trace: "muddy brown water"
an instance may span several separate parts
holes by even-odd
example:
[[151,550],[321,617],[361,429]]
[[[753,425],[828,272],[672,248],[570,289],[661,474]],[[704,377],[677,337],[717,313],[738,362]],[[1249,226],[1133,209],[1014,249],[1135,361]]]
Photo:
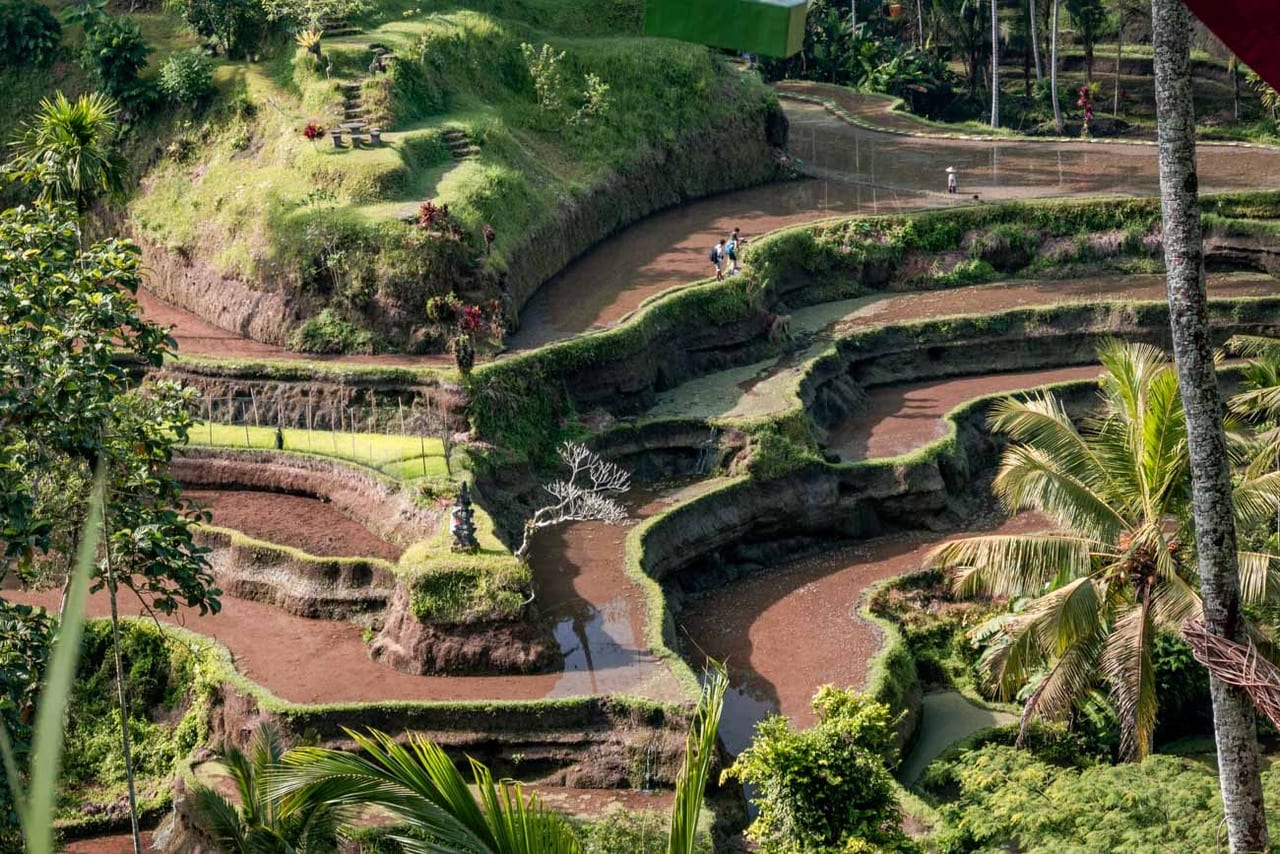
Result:
[[[749,744],[756,724],[771,712],[781,713],[803,728],[814,721],[809,700],[823,684],[859,688],[866,676],[868,663],[881,646],[880,630],[857,616],[858,605],[872,583],[920,569],[927,551],[957,534],[913,533],[882,537],[747,577],[688,601],[677,622],[691,649],[726,663],[731,680],[720,731],[729,752],[738,753]],[[1005,520],[993,513],[970,528],[968,532],[1023,533],[1045,529],[1046,521],[1029,513]]]
[[[246,676],[282,698],[297,703],[333,703],[387,700],[467,700],[520,699],[629,693],[666,701],[680,701],[685,695],[665,664],[652,655],[644,642],[645,604],[641,592],[625,575],[623,542],[631,524],[574,523],[539,533],[531,557],[541,614],[555,623],[555,632],[567,654],[563,672],[524,676],[413,676],[370,662],[361,628],[354,623],[307,619],[287,614],[273,606],[224,595],[218,615],[202,615],[186,609],[164,620],[218,640],[233,653],[237,666]],[[634,519],[642,519],[682,495],[678,492],[630,495]],[[60,590],[3,592],[9,600],[56,609]],[[96,618],[109,615],[109,602],[104,594],[90,598],[89,613]],[[136,601],[124,601],[121,613],[139,617],[145,612]]]
[[378,537],[362,525],[339,512],[331,504],[312,497],[248,490],[184,489],[184,495],[212,513],[212,525],[238,530],[251,537],[271,543],[290,546],[316,556],[351,557],[376,557],[395,562],[404,549]]
[[960,378],[940,384],[936,381],[879,387],[870,392],[865,409],[828,433],[826,445],[844,460],[878,459],[908,453],[944,436],[947,429],[946,421],[940,416],[965,402],[983,396],[1071,380],[1096,378],[1102,370],[1097,364],[1073,368],[1031,371]]

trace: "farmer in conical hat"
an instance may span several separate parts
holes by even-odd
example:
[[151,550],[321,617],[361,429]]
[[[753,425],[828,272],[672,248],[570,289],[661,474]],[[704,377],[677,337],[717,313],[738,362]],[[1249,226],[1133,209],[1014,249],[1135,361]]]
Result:
[[957,171],[954,166],[948,166],[945,171],[947,175],[947,190],[949,194],[955,194],[958,192]]

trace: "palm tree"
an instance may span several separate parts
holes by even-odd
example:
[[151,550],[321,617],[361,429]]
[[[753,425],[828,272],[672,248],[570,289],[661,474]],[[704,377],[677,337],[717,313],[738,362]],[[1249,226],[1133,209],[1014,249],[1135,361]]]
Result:
[[991,101],[990,124],[993,129],[999,127],[999,105],[1000,83],[999,64],[1000,60],[999,29],[999,21],[997,0],[990,0],[991,46]]
[[[444,750],[418,734],[410,737],[407,744],[398,744],[391,735],[375,731],[365,734],[348,731],[362,755],[311,747],[296,748],[283,756],[281,767],[271,774],[270,797],[287,800],[296,799],[341,809],[373,804],[390,810],[414,835],[393,837],[408,854],[561,854],[580,854],[582,848],[567,818],[542,804],[534,793],[527,797],[519,783],[495,782],[487,766],[470,759],[475,795]],[[677,782],[668,848],[669,854],[693,854],[698,815],[714,752],[727,677],[720,666],[710,668],[688,735],[685,762]]]
[[228,750],[224,761],[236,786],[239,807],[213,789],[203,785],[193,787],[189,802],[198,827],[214,839],[224,854],[330,854],[337,851],[337,832],[342,812],[323,802],[311,802],[299,797],[277,798],[268,789],[268,771],[279,764],[284,754],[279,730],[270,723],[261,726],[255,733],[245,753],[236,748]]
[[1062,0],[1049,0],[1052,4],[1051,9],[1050,71],[1051,100],[1056,133],[1060,135],[1064,132],[1064,125],[1059,101],[1058,82],[1058,72],[1059,8]]
[[116,194],[122,190],[123,162],[115,149],[118,107],[112,97],[99,93],[79,96],[74,102],[59,92],[51,98],[42,99],[38,111],[12,144],[16,151],[17,166],[28,178],[41,183],[39,198],[43,201],[55,200],[74,203],[82,214],[100,194]]
[[[1237,561],[1235,516],[1241,504],[1241,486],[1233,487],[1222,417],[1222,402],[1213,368],[1204,269],[1204,256],[1195,160],[1195,120],[1190,62],[1191,17],[1180,0],[1152,0],[1151,4],[1163,239],[1173,349],[1186,415],[1198,571],[1206,632],[1233,642],[1245,641],[1248,628],[1241,607],[1248,598],[1248,560]],[[1221,793],[1230,851],[1237,853],[1270,850],[1254,710],[1247,691],[1209,672]]]
[[[976,634],[988,644],[980,664],[993,687],[1006,699],[1031,686],[1023,711],[1021,739],[1032,719],[1062,719],[1099,679],[1107,686],[1121,724],[1123,749],[1129,758],[1142,758],[1149,752],[1157,711],[1152,652],[1156,629],[1179,630],[1184,620],[1202,616],[1201,600],[1195,585],[1190,507],[1188,436],[1176,374],[1160,349],[1112,342],[1101,347],[1100,360],[1108,372],[1101,383],[1101,411],[1077,429],[1058,399],[1048,394],[997,403],[990,417],[991,427],[1010,436],[993,489],[1011,510],[1032,509],[1049,517],[1057,529],[1042,534],[978,536],[946,543],[929,554],[930,565],[958,569],[954,582],[959,592],[1032,600],[1024,610],[997,618]],[[1242,481],[1235,490],[1236,512],[1243,523],[1268,518],[1280,493],[1280,474],[1269,473]],[[1240,554],[1241,583],[1247,600],[1261,601],[1277,588],[1280,560],[1268,554]]]

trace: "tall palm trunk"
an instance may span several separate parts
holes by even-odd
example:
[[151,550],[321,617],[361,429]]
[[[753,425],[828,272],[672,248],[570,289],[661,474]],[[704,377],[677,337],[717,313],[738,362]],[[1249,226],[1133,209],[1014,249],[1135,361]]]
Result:
[[925,34],[924,17],[923,0],[917,0],[916,6],[918,29],[919,48],[923,49],[926,43]]
[[1029,32],[1036,78],[1039,82],[1043,77],[1039,46],[1037,26],[1037,15],[1036,0],[1029,0]]
[[[1189,60],[1190,15],[1179,0],[1152,0],[1153,40],[1164,244],[1174,353],[1187,425],[1193,492],[1193,511],[1205,625],[1210,632],[1237,641],[1245,641],[1236,553],[1230,469],[1222,421],[1222,404],[1214,371],[1208,322],[1195,159],[1194,118]],[[1210,675],[1221,790],[1230,849],[1235,854],[1268,850],[1268,833],[1260,777],[1254,713],[1247,694]]]
[[1064,126],[1059,99],[1057,74],[1058,76],[1058,29],[1059,9],[1061,0],[1052,0],[1050,58],[1050,74],[1051,98],[1056,132],[1060,135],[1064,132]]
[[991,0],[991,37],[992,41],[991,62],[991,107],[990,124],[992,128],[999,128],[999,104],[1000,84],[999,65],[1000,59],[998,13],[997,0]]
[[1119,116],[1119,104],[1121,84],[1121,72],[1123,39],[1125,24],[1123,13],[1120,14],[1117,35],[1117,47],[1114,78],[1115,80],[1113,98],[1113,115]]

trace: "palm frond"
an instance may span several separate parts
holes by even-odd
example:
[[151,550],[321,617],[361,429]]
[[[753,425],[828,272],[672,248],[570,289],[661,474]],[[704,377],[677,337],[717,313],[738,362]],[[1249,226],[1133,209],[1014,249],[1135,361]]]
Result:
[[1271,554],[1242,551],[1238,553],[1238,561],[1242,603],[1253,605],[1275,600],[1280,591],[1280,557]]
[[1238,527],[1248,529],[1275,518],[1280,507],[1280,471],[1271,471],[1254,477],[1247,477],[1235,485],[1233,492],[1233,499],[1236,522]]
[[1077,701],[1088,693],[1094,683],[1100,640],[1099,632],[1081,637],[1065,648],[1025,702],[1020,724],[1018,742],[1020,746],[1028,733],[1032,720],[1061,720],[1069,713]]
[[1089,574],[1091,566],[1091,550],[1097,545],[1089,539],[1058,534],[1037,535],[989,535],[952,540],[933,549],[925,557],[926,567],[958,569],[952,586],[962,596],[982,595],[1017,597],[1042,595],[1050,584],[1061,583]]
[[1082,480],[1065,471],[1060,465],[1061,461],[1042,449],[1024,445],[1013,445],[1006,448],[993,488],[1011,509],[1035,509],[1049,516],[1063,527],[1098,540],[1111,540],[1127,526],[1123,514],[1105,498]]
[[1149,603],[1143,600],[1120,615],[1105,641],[1100,660],[1102,674],[1108,683],[1121,728],[1121,746],[1125,756],[1140,760],[1149,754],[1157,713],[1154,672],[1151,652],[1154,639]]
[[707,668],[701,693],[686,740],[686,748],[684,762],[677,780],[672,811],[667,854],[693,854],[696,847],[697,827],[705,789],[716,750],[719,724],[723,708],[723,699],[728,686],[728,678],[724,666],[713,661]]
[[496,843],[480,809],[458,770],[439,747],[415,736],[408,747],[396,743],[390,736],[376,731],[367,735],[346,731],[365,756],[312,747],[294,748],[282,757],[280,769],[268,773],[268,791],[274,799],[305,791],[309,800],[341,807],[369,804],[385,807],[429,838],[427,851],[479,854],[494,851]]
[[245,825],[237,808],[228,800],[207,786],[199,785],[192,787],[189,796],[189,806],[191,813],[200,829],[216,842],[223,854],[247,854],[247,841],[245,837]]

